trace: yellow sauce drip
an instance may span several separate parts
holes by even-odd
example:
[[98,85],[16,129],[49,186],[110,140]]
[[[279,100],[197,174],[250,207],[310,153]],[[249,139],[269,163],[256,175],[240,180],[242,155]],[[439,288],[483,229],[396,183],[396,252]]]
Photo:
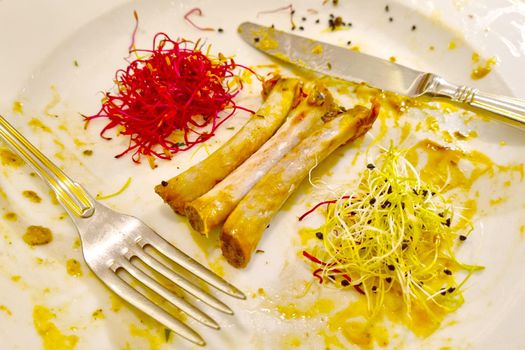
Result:
[[12,312],[11,311],[8,307],[4,305],[0,305],[0,311],[1,311],[8,315],[8,316],[12,316]]
[[18,167],[23,166],[24,162],[20,157],[13,152],[7,149],[0,149],[0,160],[1,164],[5,166]]
[[283,305],[277,305],[277,310],[285,320],[286,319],[312,318],[319,315],[326,314],[333,310],[335,306],[335,302],[330,299],[317,299],[313,304],[308,306],[305,308],[298,308],[296,304],[290,303]]
[[42,338],[44,350],[70,350],[74,349],[78,341],[78,337],[74,335],[66,335],[62,333],[52,321],[56,317],[50,309],[40,305],[36,305],[33,310],[33,320],[35,328],[40,337]]
[[52,133],[52,130],[41,121],[39,119],[33,118],[28,122],[28,125],[32,127],[36,130],[43,131],[47,133]]
[[92,314],[92,316],[94,320],[105,319],[105,315],[102,309],[96,309]]
[[16,221],[17,219],[17,214],[13,212],[9,212],[7,213],[3,215],[5,216],[3,216],[5,220],[10,221]]
[[472,61],[477,64],[473,69],[471,73],[471,79],[476,80],[482,79],[492,71],[492,67],[497,63],[496,57],[492,57],[488,59],[484,62],[480,63],[480,59],[479,54],[474,53],[472,56]]
[[29,200],[34,203],[40,203],[42,200],[40,196],[35,192],[31,190],[26,190],[22,192],[22,195]]
[[66,263],[66,267],[67,273],[71,276],[77,277],[81,277],[82,275],[82,270],[81,265],[79,261],[75,259],[68,259]]
[[52,93],[52,97],[50,101],[44,108],[44,113],[49,116],[56,116],[56,115],[51,113],[50,110],[55,107],[57,106],[61,99],[57,89],[56,86],[52,85],[50,87]]
[[13,102],[12,109],[13,113],[23,114],[23,103],[20,101],[16,100]]

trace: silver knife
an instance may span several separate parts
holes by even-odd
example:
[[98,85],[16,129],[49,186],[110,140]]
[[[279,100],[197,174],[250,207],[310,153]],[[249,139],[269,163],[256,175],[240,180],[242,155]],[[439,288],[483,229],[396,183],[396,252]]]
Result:
[[500,119],[512,125],[525,127],[525,100],[483,92],[467,86],[458,86],[435,74],[419,71],[369,55],[326,43],[321,42],[252,23],[246,22],[239,25],[238,32],[245,41],[256,48],[270,55],[292,64],[324,74],[351,81],[363,81],[375,87],[408,96],[416,96],[426,95],[449,98],[454,101],[463,103],[495,113],[501,117]]

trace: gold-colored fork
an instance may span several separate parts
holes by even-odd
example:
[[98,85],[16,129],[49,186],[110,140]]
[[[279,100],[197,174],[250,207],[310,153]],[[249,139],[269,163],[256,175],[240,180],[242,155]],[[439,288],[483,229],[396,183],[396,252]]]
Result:
[[[153,276],[152,272],[158,273],[201,301],[216,309],[228,314],[233,314],[232,310],[220,300],[204,291],[170,266],[164,259],[171,260],[183,269],[221,291],[236,298],[245,299],[245,295],[241,291],[218,276],[172,245],[137,218],[115,212],[95,200],[80,184],[73,181],[25,138],[0,115],[0,138],[6,142],[8,146],[30,165],[41,178],[50,186],[76,226],[81,239],[84,258],[87,264],[97,277],[122,298],[188,340],[199,345],[205,345],[203,338],[191,328],[177,319],[164,308],[161,303],[156,303],[149,297],[117,272],[124,270],[134,279],[194,319],[212,328],[219,329],[218,323],[205,313],[168,289]],[[146,268],[140,268],[133,259],[140,260]],[[154,248],[148,251],[147,247]]]

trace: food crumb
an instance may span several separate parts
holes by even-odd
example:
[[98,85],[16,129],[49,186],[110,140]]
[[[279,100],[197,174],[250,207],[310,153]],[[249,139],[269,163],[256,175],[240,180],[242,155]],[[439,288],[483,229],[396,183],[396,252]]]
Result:
[[448,45],[448,49],[451,50],[455,49],[457,46],[456,42],[453,40],[451,40]]
[[45,227],[41,226],[36,226],[32,225],[27,228],[26,232],[22,237],[25,243],[31,246],[42,245],[47,244],[52,241],[53,237],[51,230]]
[[398,59],[394,56],[391,56],[389,59],[389,61],[395,63],[397,60]]
[[67,259],[66,265],[67,273],[71,276],[77,277],[81,277],[82,275],[81,265],[79,261],[75,259],[69,259],[68,261]]
[[11,281],[15,282],[19,282],[21,280],[21,276],[19,275],[13,275],[10,277]]
[[89,156],[93,155],[93,151],[89,149],[84,150],[82,153],[84,154],[82,155]]
[[35,192],[31,190],[26,190],[22,192],[22,195],[29,200],[34,203],[40,203],[42,200],[40,196]]

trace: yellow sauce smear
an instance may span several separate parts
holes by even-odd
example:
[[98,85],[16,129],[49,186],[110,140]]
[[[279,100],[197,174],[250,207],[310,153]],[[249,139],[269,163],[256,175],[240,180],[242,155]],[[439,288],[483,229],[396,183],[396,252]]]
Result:
[[40,203],[42,200],[40,196],[35,192],[31,190],[27,190],[22,192],[22,195],[29,200],[34,203]]
[[40,305],[36,305],[33,310],[33,320],[35,328],[40,337],[42,338],[44,350],[70,350],[74,349],[78,341],[78,337],[74,335],[66,335],[62,333],[52,321],[56,317],[50,309]]
[[[419,142],[409,150],[406,156],[409,161],[414,165],[418,165],[421,153],[426,154],[427,160],[425,165],[421,168],[420,173],[421,179],[426,182],[432,183],[444,191],[450,190],[454,188],[459,188],[468,191],[476,180],[481,176],[488,173],[489,175],[493,174],[495,165],[489,157],[478,151],[465,152],[461,150],[449,148],[427,139]],[[459,166],[460,160],[469,161],[473,167],[469,175],[465,174]]]
[[53,237],[51,230],[45,227],[39,226],[32,226],[27,227],[26,233],[22,237],[25,243],[31,246],[34,246],[47,244],[52,241]]

